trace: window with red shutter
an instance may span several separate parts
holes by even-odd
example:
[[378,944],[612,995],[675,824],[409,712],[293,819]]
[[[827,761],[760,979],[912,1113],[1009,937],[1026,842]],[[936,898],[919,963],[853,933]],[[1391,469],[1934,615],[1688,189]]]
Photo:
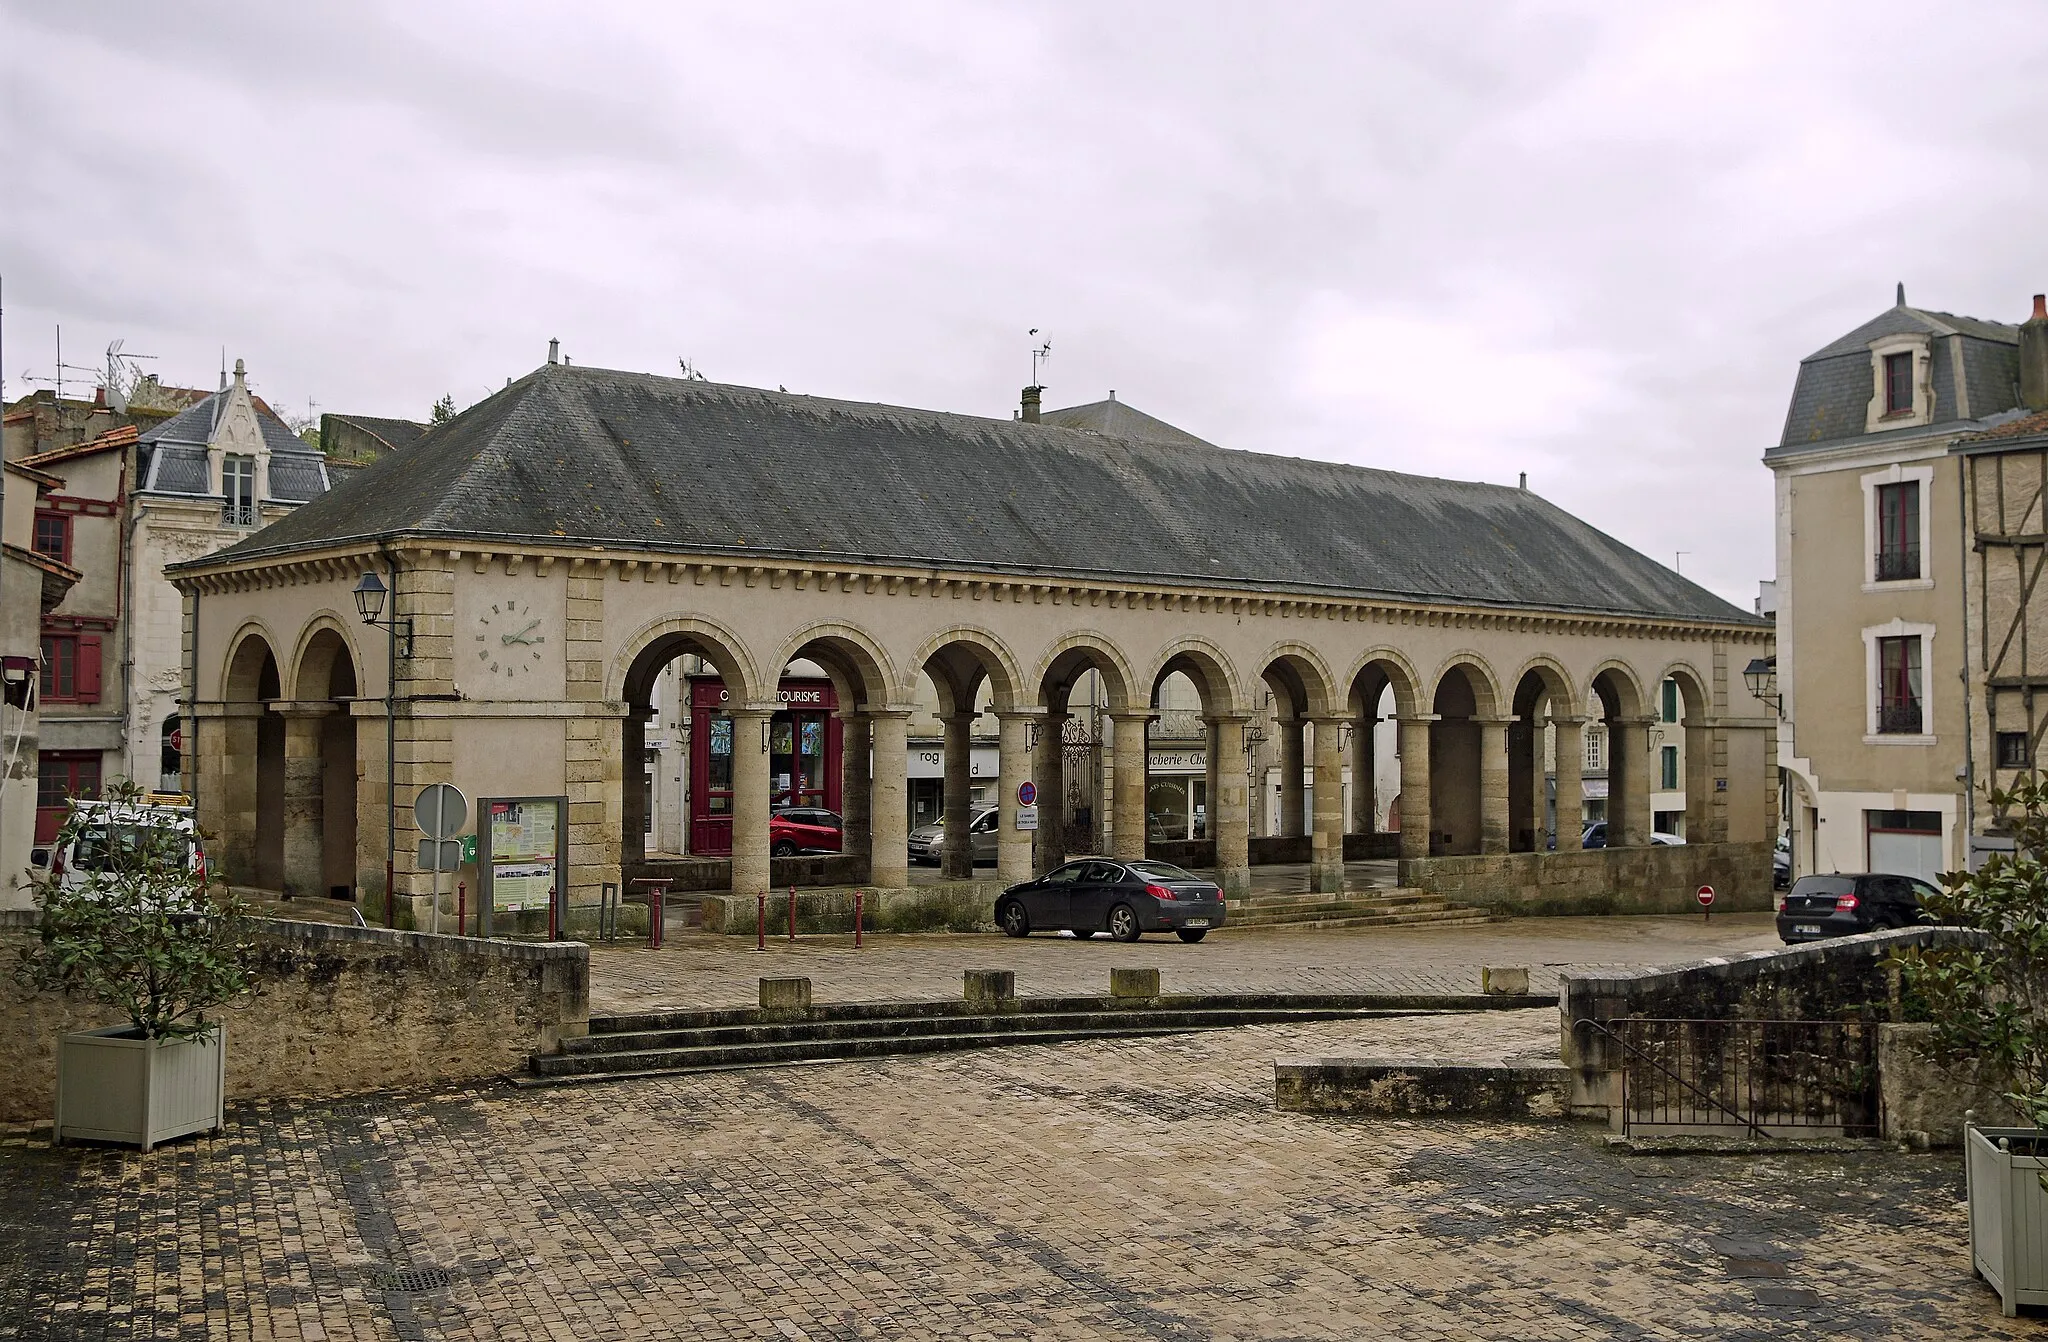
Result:
[[81,702],[97,702],[101,696],[102,663],[101,658],[101,639],[95,635],[85,635],[78,639],[75,698]]

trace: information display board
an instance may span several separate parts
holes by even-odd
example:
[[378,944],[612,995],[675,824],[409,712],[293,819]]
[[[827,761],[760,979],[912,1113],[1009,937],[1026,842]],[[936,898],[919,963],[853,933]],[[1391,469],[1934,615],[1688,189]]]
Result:
[[544,920],[538,928],[523,926],[519,915],[540,915],[543,921],[552,898],[559,912],[566,916],[567,825],[565,797],[486,798],[480,799],[478,868],[482,892],[483,936],[501,935],[520,931],[545,930]]

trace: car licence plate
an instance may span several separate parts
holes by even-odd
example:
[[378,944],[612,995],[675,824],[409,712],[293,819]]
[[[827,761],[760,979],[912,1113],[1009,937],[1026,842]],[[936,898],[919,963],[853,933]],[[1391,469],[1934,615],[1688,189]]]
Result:
[[1819,935],[1822,930],[1819,925],[1809,924],[1795,924],[1794,931],[1799,934]]
[[1205,928],[1209,926],[1210,920],[1206,918],[1192,918],[1184,920],[1182,927],[1193,928]]

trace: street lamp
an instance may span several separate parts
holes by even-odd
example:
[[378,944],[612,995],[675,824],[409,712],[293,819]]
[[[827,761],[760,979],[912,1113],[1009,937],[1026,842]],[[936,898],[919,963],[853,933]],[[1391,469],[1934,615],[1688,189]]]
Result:
[[413,624],[409,618],[394,618],[388,621],[380,619],[389,590],[374,570],[366,570],[353,591],[356,606],[363,623],[388,629],[394,639],[394,655],[410,658],[412,654]]
[[1752,695],[1759,700],[1770,704],[1781,719],[1783,718],[1782,697],[1777,688],[1776,658],[1772,656],[1752,659],[1744,669],[1743,678]]
[[383,704],[386,723],[387,749],[385,784],[387,808],[386,927],[395,925],[396,779],[395,756],[395,691],[398,658],[402,656],[410,659],[413,654],[413,621],[408,617],[381,618],[389,590],[374,570],[365,570],[353,591],[356,606],[363,623],[386,629],[388,636],[387,676]]

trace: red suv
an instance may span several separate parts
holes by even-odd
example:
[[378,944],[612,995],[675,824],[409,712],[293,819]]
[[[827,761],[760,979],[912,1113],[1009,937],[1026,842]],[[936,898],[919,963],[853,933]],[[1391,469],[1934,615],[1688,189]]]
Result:
[[784,857],[807,853],[839,853],[843,845],[843,823],[839,814],[820,808],[786,807],[773,811],[770,821],[770,851],[773,856]]

